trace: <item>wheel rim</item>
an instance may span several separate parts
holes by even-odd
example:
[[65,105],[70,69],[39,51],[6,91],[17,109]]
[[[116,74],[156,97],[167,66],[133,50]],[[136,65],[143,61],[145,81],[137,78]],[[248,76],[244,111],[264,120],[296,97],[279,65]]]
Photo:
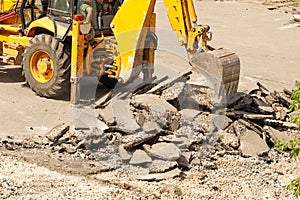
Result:
[[34,52],[30,59],[30,70],[33,77],[37,82],[42,83],[46,83],[52,79],[54,72],[54,65],[50,55],[46,52],[42,50],[37,50],[39,51]]

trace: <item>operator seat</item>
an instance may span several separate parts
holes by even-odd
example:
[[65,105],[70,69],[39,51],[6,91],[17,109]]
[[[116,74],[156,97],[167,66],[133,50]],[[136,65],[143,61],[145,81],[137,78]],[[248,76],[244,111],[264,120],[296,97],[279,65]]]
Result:
[[[102,6],[102,11],[99,11],[99,9],[97,14],[98,18],[98,24],[100,29],[106,29],[110,28],[110,25],[112,21],[120,6],[122,5],[123,1],[124,0],[104,0]],[[104,10],[106,5],[108,5],[109,12],[108,10]]]

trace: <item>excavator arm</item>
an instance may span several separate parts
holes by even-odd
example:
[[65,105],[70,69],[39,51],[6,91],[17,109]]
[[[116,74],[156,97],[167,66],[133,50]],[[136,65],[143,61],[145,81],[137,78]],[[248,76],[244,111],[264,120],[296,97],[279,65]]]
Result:
[[[122,79],[126,82],[125,74],[132,69],[143,64],[144,61],[141,57],[146,53],[140,52],[144,50],[148,32],[155,32],[156,22],[156,14],[153,12],[156,4],[156,0],[129,0],[124,2],[118,11],[111,24],[111,27],[118,44],[118,50],[120,54],[120,58],[122,61],[122,66],[120,66],[119,74]],[[209,26],[205,25],[197,25],[197,18],[193,2],[193,0],[164,0],[164,3],[167,9],[169,20],[173,30],[175,31],[180,45],[184,45],[190,55],[194,54],[198,48],[198,43],[202,40],[202,47],[206,47],[211,37],[209,32]],[[153,58],[150,62],[154,62]],[[139,74],[138,70],[135,74]],[[153,57],[152,55],[147,57]]]
[[[99,40],[95,39],[98,44],[91,48],[91,53],[97,51],[97,46],[102,49],[101,44],[106,40],[111,41],[115,44],[116,52],[114,53],[114,62],[109,66],[109,70],[103,69],[109,78],[113,78],[125,83],[133,79],[139,75],[141,71],[148,72],[148,79],[153,72],[154,59],[155,55],[155,41],[151,35],[155,34],[156,20],[155,8],[156,0],[125,0],[116,13],[110,25],[112,32],[112,36],[104,36],[104,39]],[[220,84],[224,86],[226,95],[237,91],[240,68],[239,58],[232,52],[227,50],[214,50],[211,48],[207,48],[207,43],[211,38],[208,25],[198,25],[193,0],[164,0],[170,24],[175,32],[180,45],[185,46],[190,58],[190,63],[201,73],[208,76],[216,77]],[[73,43],[72,54],[71,80],[73,88],[77,88],[75,79],[80,71],[77,61],[82,60],[82,51],[78,51],[78,47],[83,47],[83,42],[82,45]],[[73,41],[77,41],[81,34],[80,31],[74,31],[77,23],[73,24]],[[72,90],[71,95],[72,99],[76,99],[72,102],[77,102],[78,96],[75,91],[79,89]],[[97,59],[93,58],[89,61],[93,67],[97,65]]]
[[198,43],[202,40],[202,47],[206,47],[208,42],[211,38],[211,33],[207,31],[209,31],[209,25],[197,25],[197,17],[194,6],[193,0],[183,0],[179,1],[175,0],[164,0],[165,5],[167,9],[169,20],[171,24],[172,28],[176,33],[180,45],[184,45],[189,53],[195,53],[198,47]]

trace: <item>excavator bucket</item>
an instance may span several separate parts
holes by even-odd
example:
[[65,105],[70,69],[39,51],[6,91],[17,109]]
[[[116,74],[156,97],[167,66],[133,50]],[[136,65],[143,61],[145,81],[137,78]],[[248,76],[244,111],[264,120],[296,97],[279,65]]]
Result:
[[207,77],[208,83],[213,90],[219,95],[228,95],[237,92],[239,80],[240,70],[240,62],[239,58],[236,54],[231,51],[227,49],[216,49],[209,51],[205,51],[201,49],[196,52],[190,59],[190,62],[193,67],[194,71]]

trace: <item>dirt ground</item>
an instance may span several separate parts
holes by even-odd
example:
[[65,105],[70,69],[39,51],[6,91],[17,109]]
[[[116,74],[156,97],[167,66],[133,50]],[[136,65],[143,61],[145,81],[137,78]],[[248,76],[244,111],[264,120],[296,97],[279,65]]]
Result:
[[[279,154],[271,149],[270,154],[271,161],[251,158],[243,158],[237,155],[222,155],[216,160],[212,159],[215,167],[195,166],[176,178],[159,182],[151,182],[137,181],[125,172],[120,170],[110,171],[108,166],[102,163],[72,155],[54,152],[39,145],[29,148],[18,147],[8,151],[3,142],[8,136],[16,140],[26,137],[43,137],[50,129],[58,124],[64,123],[68,124],[73,121],[73,110],[66,98],[56,100],[38,97],[28,88],[24,87],[24,81],[21,76],[21,70],[19,66],[8,66],[0,64],[0,118],[2,122],[0,126],[0,189],[0,199],[150,199],[295,199],[290,191],[285,190],[286,185],[300,175],[299,160],[290,160],[287,154]],[[299,24],[292,22],[292,14],[283,8],[271,10],[260,2],[232,1],[196,1],[199,21],[210,25],[213,33],[213,40],[210,44],[215,47],[224,47],[234,50],[239,56],[241,60],[241,77],[239,91],[248,91],[256,87],[256,82],[261,82],[271,90],[291,89],[300,75],[299,63],[300,59],[300,31]],[[185,51],[177,45],[177,41],[174,33],[170,31],[170,27],[164,14],[163,1],[157,1],[159,46],[156,63],[174,71],[185,72],[192,68],[183,60],[187,59]]]

